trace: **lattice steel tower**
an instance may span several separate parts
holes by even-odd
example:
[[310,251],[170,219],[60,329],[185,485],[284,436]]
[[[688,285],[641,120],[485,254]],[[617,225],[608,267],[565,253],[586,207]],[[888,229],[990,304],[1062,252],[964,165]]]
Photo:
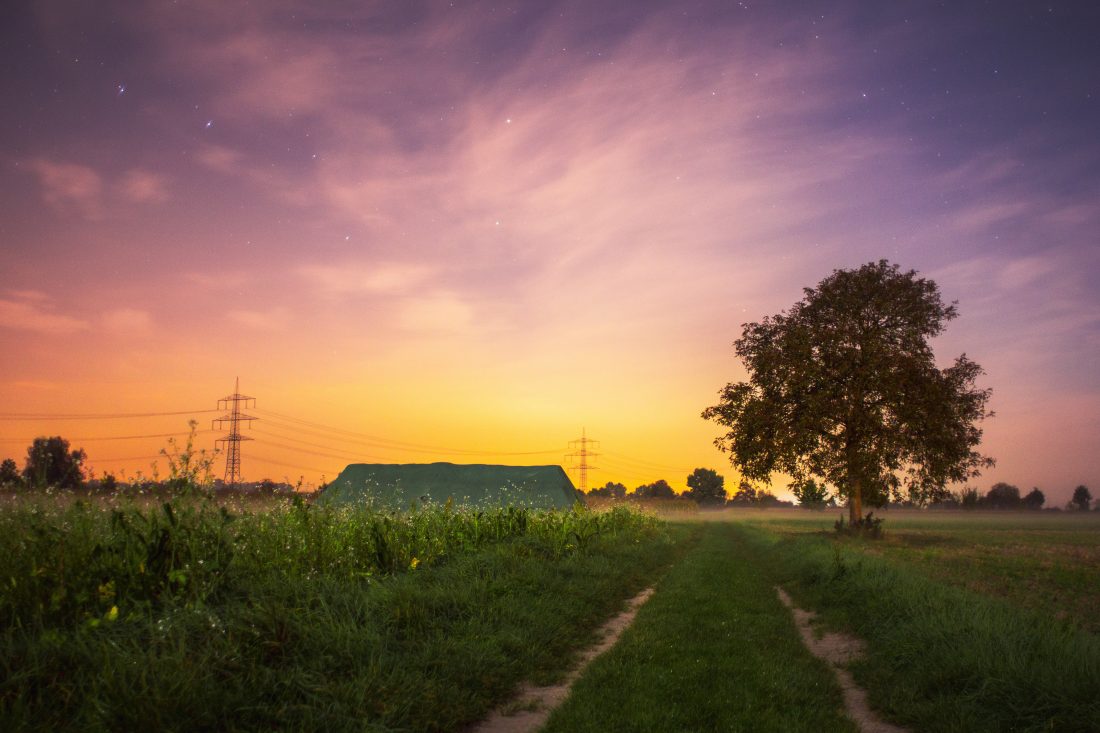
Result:
[[244,408],[255,407],[255,398],[239,394],[239,377],[237,377],[234,393],[218,401],[218,409],[228,409],[228,414],[212,421],[212,429],[220,429],[223,423],[229,423],[229,434],[216,440],[216,444],[219,448],[223,443],[227,445],[227,450],[224,480],[226,485],[233,487],[240,483],[240,442],[253,438],[240,435],[240,425],[242,421],[249,422],[259,419],[241,412],[242,403]]
[[586,437],[586,430],[582,428],[582,437],[578,440],[571,441],[569,445],[573,452],[566,454],[565,458],[570,459],[570,469],[579,469],[579,489],[583,494],[588,492],[588,470],[599,468],[588,463],[589,459],[600,455],[589,450],[589,446],[599,447],[599,442]]

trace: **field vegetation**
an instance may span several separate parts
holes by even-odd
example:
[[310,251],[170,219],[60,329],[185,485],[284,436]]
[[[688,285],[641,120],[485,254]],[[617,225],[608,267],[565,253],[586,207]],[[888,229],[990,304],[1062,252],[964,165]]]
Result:
[[572,652],[590,640],[593,629],[675,557],[674,536],[651,517],[624,508],[607,512],[457,511],[445,507],[408,514],[316,507],[302,501],[239,512],[209,501],[177,499],[155,506],[36,501],[7,506],[0,514],[0,716],[7,729],[46,730],[130,729],[451,730],[480,717],[524,679],[555,676],[567,669]]
[[843,715],[840,691],[828,669],[802,646],[788,612],[778,600],[771,575],[760,571],[760,564],[740,527],[732,523],[689,524],[700,537],[683,558],[662,579],[653,598],[641,608],[633,626],[625,632],[616,647],[595,662],[575,686],[569,700],[551,716],[547,732],[614,731],[854,731],[858,729]]
[[[856,679],[868,689],[872,703],[894,721],[921,730],[999,731],[1004,730],[1092,731],[1100,729],[1100,641],[1094,633],[1098,567],[1093,559],[1100,540],[1095,515],[1042,517],[1029,514],[985,517],[924,514],[901,518],[892,515],[884,539],[875,542],[840,536],[822,527],[821,519],[755,518],[741,524],[754,558],[804,606],[819,612],[827,625],[853,633],[867,642],[867,658],[853,666]],[[1049,597],[1034,588],[1059,588],[1061,596]],[[1045,559],[1032,563],[1027,554]]]
[[828,513],[786,512],[741,513],[733,516],[751,521],[792,540],[802,534],[837,543],[847,552],[886,559],[895,565],[937,581],[1009,601],[1016,606],[1041,613],[1055,622],[1098,633],[1100,624],[1100,512],[938,512],[888,511],[883,538],[873,542],[846,541],[833,535],[834,515]]

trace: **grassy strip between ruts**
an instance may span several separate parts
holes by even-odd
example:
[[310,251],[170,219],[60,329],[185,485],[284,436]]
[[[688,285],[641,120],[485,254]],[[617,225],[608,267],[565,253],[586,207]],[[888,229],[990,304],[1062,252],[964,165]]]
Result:
[[756,555],[772,566],[799,604],[819,612],[826,624],[853,632],[867,642],[868,656],[852,668],[857,681],[867,688],[872,704],[896,721],[919,730],[954,731],[1100,731],[1100,638],[1000,600],[941,583],[908,567],[874,557],[823,535],[780,536],[759,527],[743,527]]
[[738,528],[726,523],[695,525],[704,536],[663,578],[649,602],[641,608],[633,625],[610,652],[596,660],[574,687],[569,700],[552,715],[545,731],[655,731],[853,731],[856,727],[843,715],[841,694],[829,670],[803,647],[790,615],[777,598],[772,582]]
[[[39,609],[6,608],[11,616],[0,633],[0,720],[5,730],[452,730],[481,717],[524,679],[543,679],[565,671],[575,650],[590,642],[595,628],[678,554],[676,540],[687,535],[635,514],[606,517],[530,516],[474,514],[466,518],[339,516],[298,507],[281,514],[228,519],[222,514],[177,510],[172,519],[133,515],[105,524],[99,516],[66,511],[39,521],[34,532],[5,550],[51,554],[29,570],[12,554],[1,560],[5,575],[27,571],[8,592],[62,571],[57,562],[70,558],[67,574],[87,573],[89,563],[118,576],[99,582],[105,599],[81,597],[80,604],[114,603],[105,615],[91,618],[64,598]],[[348,522],[362,522],[364,542],[384,531],[416,532],[419,521],[483,537],[461,550],[457,540],[431,563],[405,562],[404,569],[370,575],[332,564],[340,558],[321,552],[328,543],[346,553],[353,550]],[[129,557],[129,523],[160,527],[146,537],[150,554],[175,540],[189,561],[151,585],[143,579],[153,571],[144,560],[138,570],[117,567]],[[47,600],[76,593],[83,582],[55,579]],[[214,562],[221,562],[222,580],[195,578]],[[150,590],[157,592],[128,612],[126,601]],[[196,595],[187,589],[202,581],[209,591]],[[131,594],[117,598],[124,579]]]

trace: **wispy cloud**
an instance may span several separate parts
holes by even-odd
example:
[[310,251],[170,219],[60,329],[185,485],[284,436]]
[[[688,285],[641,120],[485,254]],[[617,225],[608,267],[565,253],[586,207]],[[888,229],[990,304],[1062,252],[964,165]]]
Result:
[[89,166],[70,162],[60,162],[39,158],[27,162],[26,166],[38,179],[43,200],[57,211],[95,221],[101,220],[122,205],[161,203],[169,199],[168,180],[165,176],[137,168],[124,171],[116,177],[107,176]]
[[103,214],[102,198],[104,186],[101,176],[94,170],[87,166],[71,163],[56,162],[44,159],[30,160],[26,165],[37,178],[40,186],[43,198],[49,205],[60,211],[67,213],[75,213],[89,219],[100,219]]
[[266,310],[232,310],[227,313],[227,318],[232,322],[240,326],[256,331],[273,332],[285,330],[288,324],[289,314],[286,309],[280,308]]
[[145,170],[135,169],[126,172],[117,183],[117,189],[123,198],[134,203],[160,203],[168,200],[169,195],[166,177]]
[[419,264],[350,262],[342,265],[303,265],[297,270],[317,294],[328,297],[371,294],[377,295],[394,294],[405,294],[427,282],[433,274],[432,268]]
[[108,311],[101,316],[101,324],[106,331],[112,334],[122,336],[135,336],[148,334],[152,330],[153,324],[153,318],[149,311],[131,308],[120,308]]
[[51,309],[48,302],[35,298],[30,300],[0,299],[0,328],[26,331],[50,335],[64,335],[76,333],[88,329],[88,323],[82,319],[55,312]]

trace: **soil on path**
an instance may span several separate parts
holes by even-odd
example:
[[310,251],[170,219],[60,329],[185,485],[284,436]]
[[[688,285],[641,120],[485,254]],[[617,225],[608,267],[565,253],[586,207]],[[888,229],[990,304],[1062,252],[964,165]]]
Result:
[[846,713],[857,725],[863,733],[908,733],[907,729],[896,726],[880,719],[869,705],[866,691],[857,685],[846,667],[848,663],[864,654],[863,642],[852,636],[840,633],[829,632],[817,635],[812,625],[815,614],[797,607],[787,593],[780,587],[775,587],[779,598],[791,611],[803,642],[812,654],[829,664],[842,690]]
[[567,698],[571,687],[592,661],[612,647],[633,621],[639,608],[653,595],[654,589],[649,587],[630,600],[625,610],[605,623],[598,631],[600,641],[582,652],[578,663],[560,683],[549,686],[538,687],[525,685],[513,700],[498,708],[484,721],[470,729],[469,733],[529,733],[537,730],[545,724],[551,712]]

